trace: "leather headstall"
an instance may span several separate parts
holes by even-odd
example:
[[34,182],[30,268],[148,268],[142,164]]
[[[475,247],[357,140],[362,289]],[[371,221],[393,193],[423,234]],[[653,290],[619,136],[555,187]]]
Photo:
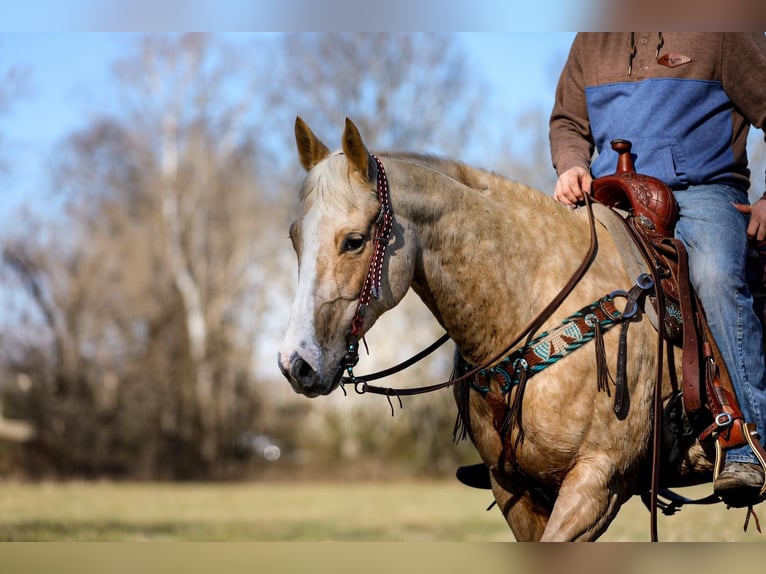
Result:
[[381,160],[371,153],[369,157],[376,167],[377,193],[380,209],[375,223],[374,244],[365,280],[360,293],[356,310],[351,322],[351,327],[346,336],[347,350],[342,361],[343,366],[353,377],[353,367],[357,364],[359,357],[358,352],[359,340],[363,338],[363,326],[367,308],[372,298],[378,299],[381,295],[381,281],[383,266],[394,223],[394,213],[391,203],[390,190],[385,170]]

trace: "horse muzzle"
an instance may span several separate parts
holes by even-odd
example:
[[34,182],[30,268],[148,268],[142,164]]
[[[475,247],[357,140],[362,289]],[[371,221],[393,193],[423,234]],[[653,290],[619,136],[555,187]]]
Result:
[[290,383],[294,391],[311,398],[329,394],[337,385],[340,380],[342,370],[338,369],[334,376],[329,380],[322,376],[305,360],[297,353],[297,352],[293,352],[287,359],[280,353],[278,359],[280,371]]

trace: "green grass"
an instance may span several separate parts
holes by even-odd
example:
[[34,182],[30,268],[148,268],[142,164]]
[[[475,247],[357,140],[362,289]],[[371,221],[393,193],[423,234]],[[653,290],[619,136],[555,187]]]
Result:
[[[467,488],[454,481],[412,482],[388,483],[302,483],[176,484],[88,482],[28,484],[7,481],[0,486],[0,540],[7,541],[326,541],[510,541],[514,539],[496,507],[487,513],[485,509],[492,500],[488,492]],[[660,516],[659,530],[662,541],[765,541],[764,535],[758,534],[752,521],[748,533],[741,531],[746,512],[716,507],[687,507],[674,517]],[[626,506],[602,541],[649,541],[649,513],[636,498]],[[699,488],[681,491],[691,497],[706,493]]]
[[[673,542],[695,541],[700,542],[766,542],[766,533],[760,534],[756,527],[755,520],[751,517],[747,532],[742,530],[747,514],[746,509],[729,509],[722,503],[711,505],[688,505],[672,516],[658,515],[658,537],[660,541]],[[621,510],[614,522],[600,540],[607,541],[650,541],[650,514],[638,497],[633,497]],[[678,493],[692,499],[703,498],[712,492],[712,484],[674,490]],[[754,508],[759,518],[766,518],[765,505]],[[766,521],[761,527],[766,530]]]

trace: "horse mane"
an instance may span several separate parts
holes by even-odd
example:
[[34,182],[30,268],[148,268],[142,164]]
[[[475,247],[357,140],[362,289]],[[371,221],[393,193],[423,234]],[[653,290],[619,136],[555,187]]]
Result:
[[481,190],[516,183],[493,172],[471,166],[459,161],[435,155],[411,152],[388,152],[380,156],[420,164],[448,176],[472,189]]
[[550,202],[551,197],[523,183],[509,178],[489,170],[472,166],[456,160],[429,154],[405,152],[386,152],[380,156],[418,164],[438,172],[473,190],[483,192],[500,201],[505,202],[510,198],[515,198],[522,196],[533,203],[552,204],[560,206],[557,201]]
[[[460,184],[500,203],[518,206],[523,203],[534,210],[543,210],[567,217],[570,211],[550,196],[523,183],[485,169],[471,166],[463,162],[439,156],[423,153],[400,151],[388,151],[377,154],[384,159],[390,159],[418,165],[426,169],[432,170]],[[340,181],[348,181],[348,167],[342,152],[336,151],[326,158],[323,170],[310,170],[299,191],[301,202],[311,193],[315,193],[324,206],[347,206],[357,204],[359,198],[350,185],[333,185]]]

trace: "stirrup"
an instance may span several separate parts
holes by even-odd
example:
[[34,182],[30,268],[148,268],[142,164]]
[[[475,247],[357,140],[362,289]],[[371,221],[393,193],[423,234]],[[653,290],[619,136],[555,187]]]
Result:
[[[717,495],[727,506],[735,508],[749,508],[752,513],[752,506],[756,505],[766,500],[766,453],[760,443],[755,425],[751,423],[746,423],[739,421],[742,426],[742,434],[757,460],[757,463],[764,472],[764,481],[756,496],[754,488],[751,492],[754,493],[748,497],[742,495],[738,496],[737,490],[732,490],[731,496]],[[717,480],[725,464],[724,448],[721,440],[716,439],[714,442],[715,450],[715,459],[713,477],[713,484]]]

